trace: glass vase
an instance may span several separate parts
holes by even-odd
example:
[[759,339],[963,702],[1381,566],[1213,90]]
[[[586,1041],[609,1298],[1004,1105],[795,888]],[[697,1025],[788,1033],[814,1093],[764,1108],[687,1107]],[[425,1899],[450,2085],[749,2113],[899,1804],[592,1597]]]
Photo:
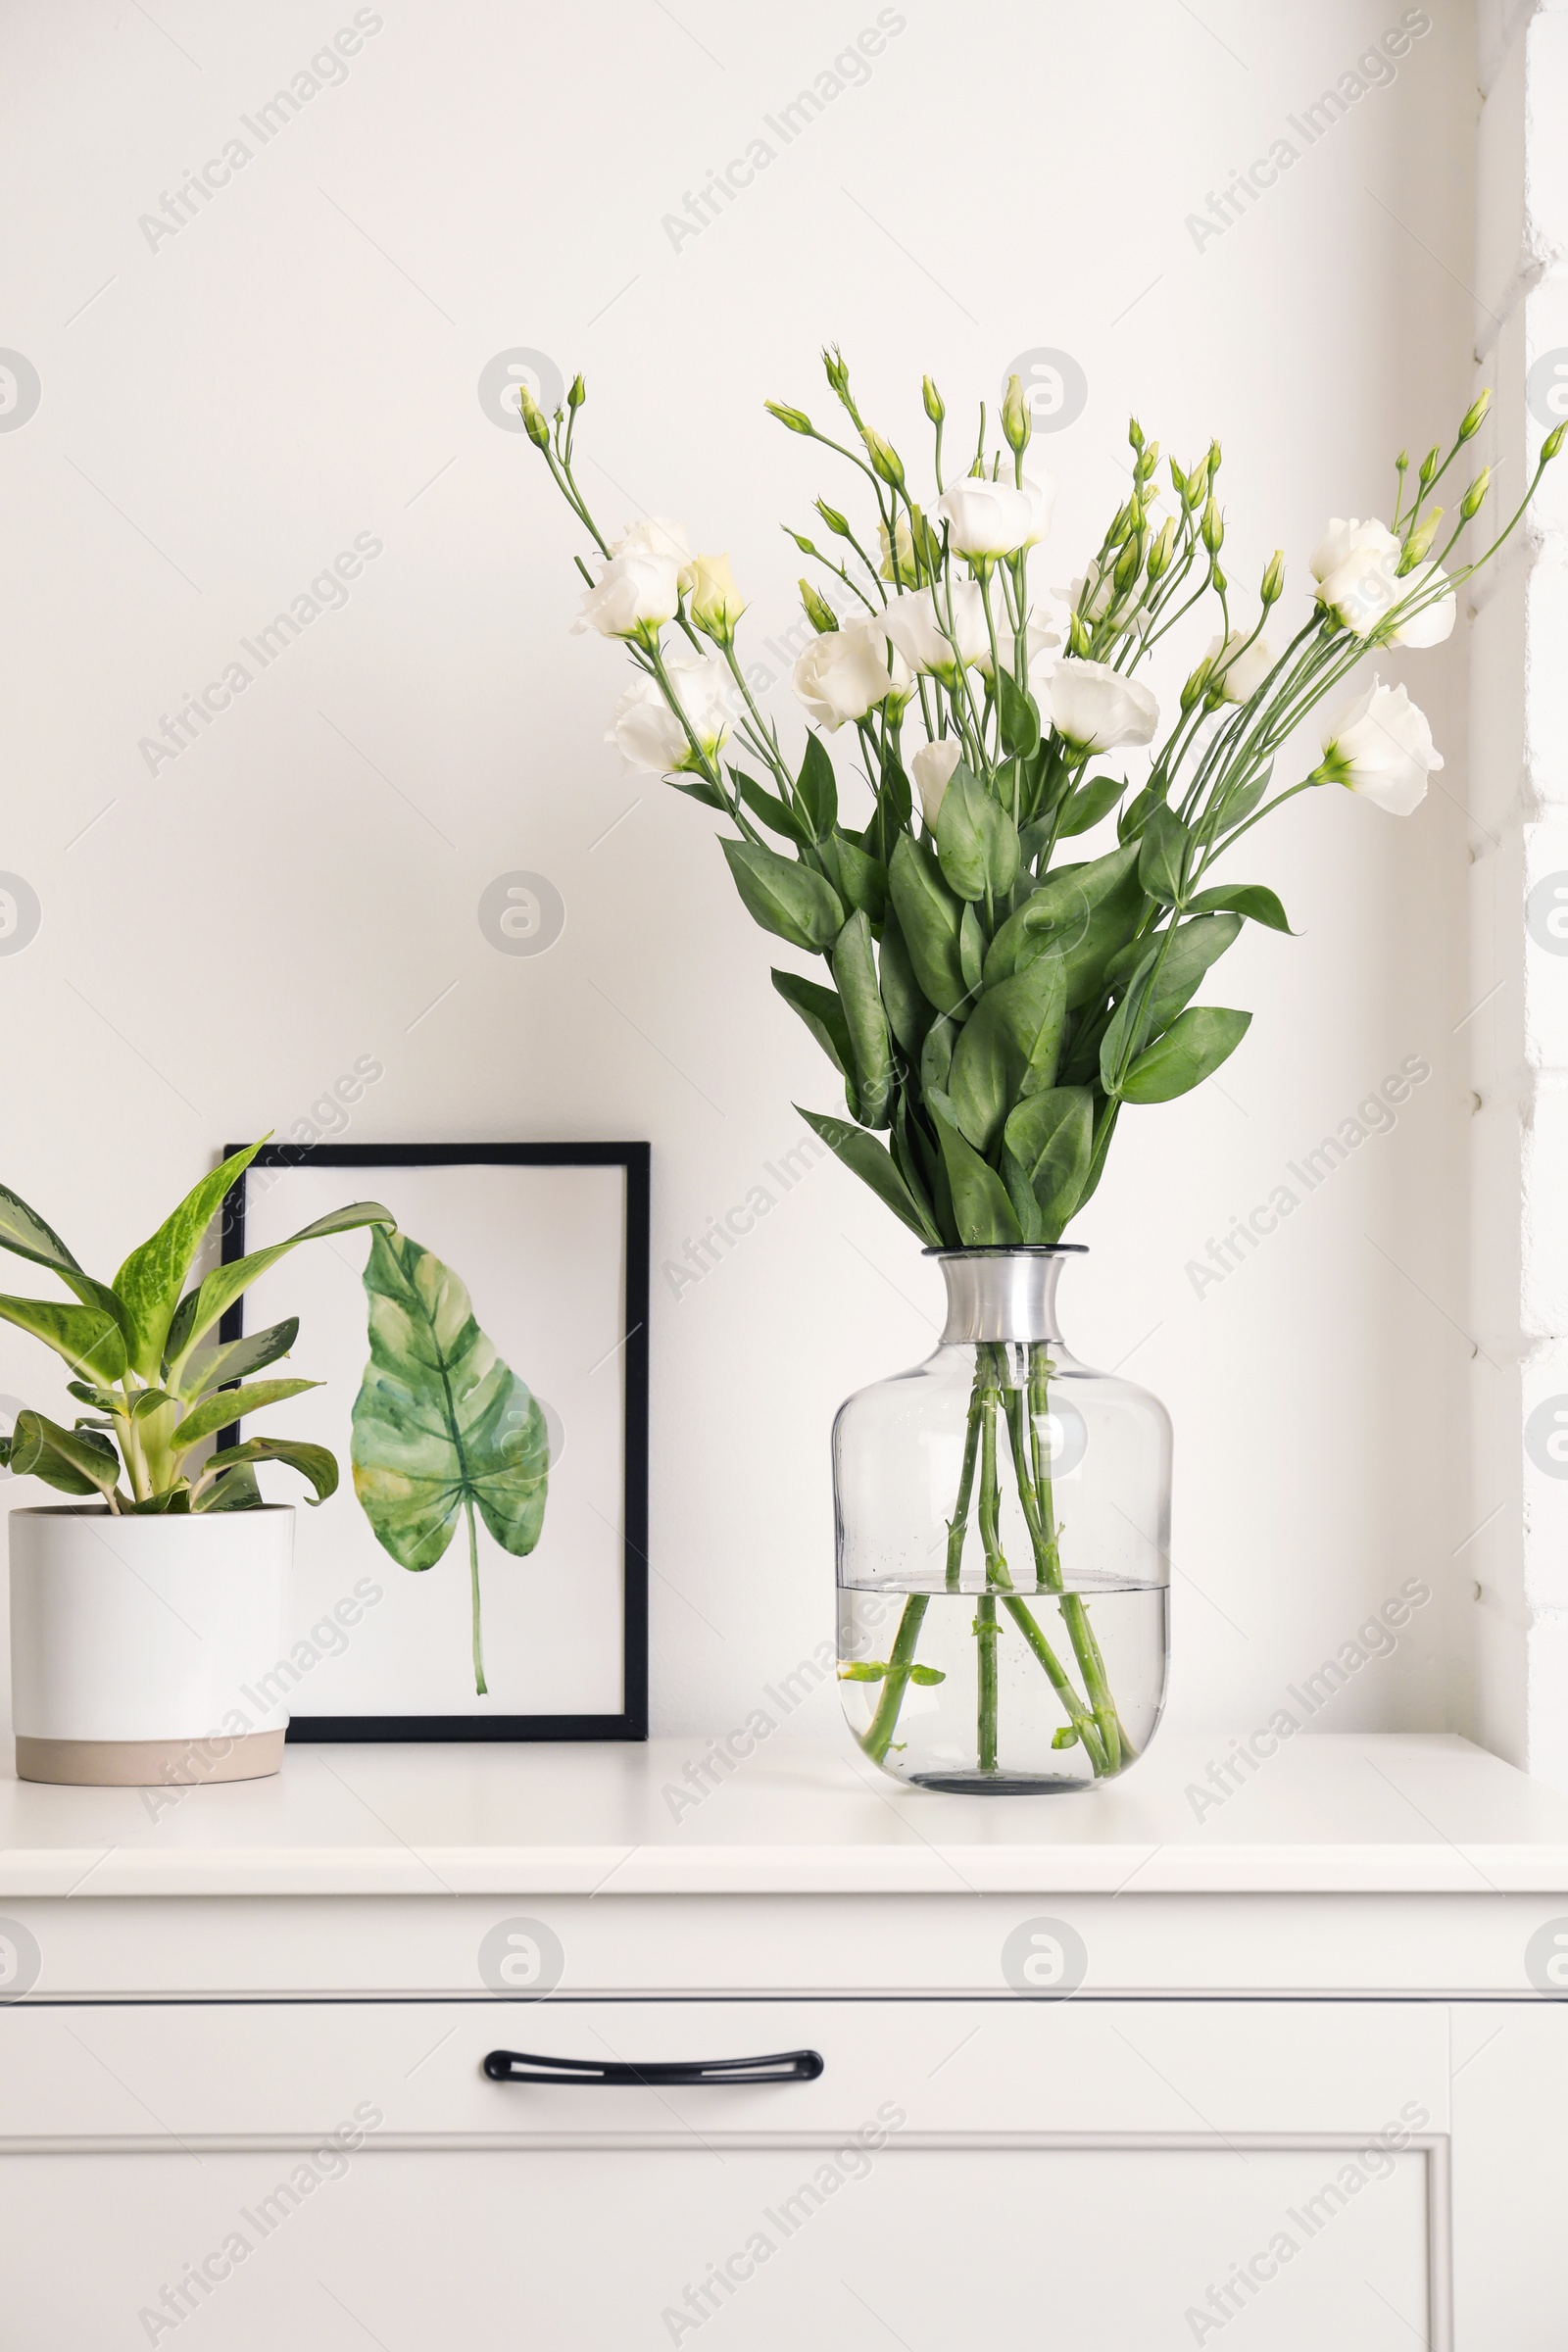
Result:
[[928,1361],[850,1396],[833,1425],[840,1687],[850,1725],[864,1754],[898,1780],[930,1789],[982,1795],[1047,1793],[1085,1788],[1117,1777],[1143,1752],[1159,1720],[1167,1677],[1170,1421],[1160,1402],[1131,1382],[1082,1365],[1062,1341],[1054,1298],[1063,1261],[1083,1250],[1064,1246],[936,1250],[948,1288],[947,1324]]

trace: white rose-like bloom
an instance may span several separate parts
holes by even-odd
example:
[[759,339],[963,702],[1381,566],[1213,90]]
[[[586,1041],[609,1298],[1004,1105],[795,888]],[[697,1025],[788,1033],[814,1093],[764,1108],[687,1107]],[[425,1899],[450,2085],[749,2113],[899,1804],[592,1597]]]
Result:
[[1226,638],[1216,636],[1208,646],[1205,658],[1216,671],[1223,662],[1223,675],[1214,681],[1220,685],[1225,701],[1240,705],[1247,702],[1274,666],[1274,656],[1264,640],[1258,637],[1249,645],[1245,633],[1232,631]]
[[[1035,674],[1047,654],[1059,647],[1062,641],[1059,632],[1054,628],[1043,608],[1031,608],[1026,619],[1025,628],[1027,658],[1031,675]],[[1001,666],[1012,675],[1015,663],[1015,635],[1004,610],[997,614],[997,651]],[[990,641],[974,660],[974,667],[989,680],[992,673]]]
[[578,618],[571,625],[574,634],[591,628],[609,637],[630,638],[646,627],[661,625],[673,617],[679,599],[678,567],[673,559],[657,553],[630,550],[614,555],[604,567],[597,582],[584,593]]
[[[1455,625],[1457,595],[1450,587],[1448,591],[1396,626],[1388,641],[1393,645],[1424,650],[1446,640]],[[1397,602],[1402,603],[1414,594],[1426,594],[1441,584],[1446,586],[1446,575],[1435,561],[1418,567],[1397,583]]]
[[677,564],[681,592],[689,592],[696,582],[696,568],[684,527],[670,518],[650,516],[634,524],[628,524],[622,539],[613,546],[612,554],[654,554]]
[[1323,739],[1324,764],[1333,780],[1371,800],[1392,814],[1410,814],[1425,796],[1429,773],[1442,768],[1445,760],[1435,751],[1429,723],[1421,710],[1410,702],[1403,684],[1390,689],[1375,679],[1371,688],[1337,721],[1326,727]]
[[1102,663],[1072,658],[1058,662],[1043,689],[1053,722],[1065,739],[1079,749],[1093,754],[1124,746],[1139,747],[1151,743],[1158,722],[1158,701],[1149,688]]
[[[699,768],[700,764],[678,716],[670,710],[655,678],[640,674],[622,695],[605,740],[614,745],[630,767],[661,776]],[[667,662],[666,674],[704,754],[712,760],[731,731],[724,704],[729,677],[721,665],[695,657]]]
[[949,544],[954,551],[972,560],[988,560],[1009,555],[1038,542],[1047,533],[1056,487],[1055,477],[1047,475],[1042,483],[1026,476],[1022,485],[971,476],[956,484],[940,499],[936,514],[949,525]]
[[[876,616],[876,623],[914,672],[932,673],[949,680],[956,678],[957,665],[952,644],[942,628],[933,590],[928,588],[894,598]],[[953,582],[951,615],[959,660],[967,665],[989,658],[990,641],[981,589],[973,580]],[[948,612],[948,594],[944,587],[940,610],[945,617]]]
[[961,756],[961,746],[956,737],[924,743],[912,756],[911,770],[927,827],[934,831],[945,795],[953,773]]
[[868,613],[815,639],[797,660],[792,672],[793,687],[813,720],[832,731],[848,720],[859,720],[892,693],[906,694],[912,684],[911,674],[897,651],[890,648],[878,619]]
[[1317,582],[1316,599],[1356,635],[1367,636],[1402,593],[1396,574],[1401,553],[1399,540],[1382,521],[1331,518],[1328,530],[1310,558],[1310,568]]

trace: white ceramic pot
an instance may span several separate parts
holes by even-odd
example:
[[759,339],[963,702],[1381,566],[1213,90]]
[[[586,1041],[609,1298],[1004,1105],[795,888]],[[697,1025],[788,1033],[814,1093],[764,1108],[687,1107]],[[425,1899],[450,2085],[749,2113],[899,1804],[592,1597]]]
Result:
[[294,1511],[285,1505],[210,1515],[113,1515],[105,1506],[50,1506],[12,1511],[9,1521],[12,1686],[19,1778],[98,1786],[170,1786],[259,1777],[278,1771],[287,1720],[279,1664],[284,1661]]

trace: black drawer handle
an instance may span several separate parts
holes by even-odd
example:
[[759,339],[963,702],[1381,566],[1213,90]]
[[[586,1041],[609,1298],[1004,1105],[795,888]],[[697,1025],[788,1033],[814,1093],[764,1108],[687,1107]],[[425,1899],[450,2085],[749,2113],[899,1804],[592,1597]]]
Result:
[[483,2058],[482,2072],[492,2082],[577,2085],[643,2085],[760,2083],[813,2081],[822,2075],[825,2063],[819,2053],[809,2050],[717,2061],[655,2062],[642,2065],[559,2058],[494,2049]]

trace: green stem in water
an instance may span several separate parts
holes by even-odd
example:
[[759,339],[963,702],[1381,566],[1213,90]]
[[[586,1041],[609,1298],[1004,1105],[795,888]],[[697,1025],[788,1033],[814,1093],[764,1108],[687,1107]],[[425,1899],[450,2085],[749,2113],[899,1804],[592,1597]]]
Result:
[[977,1761],[982,1773],[995,1773],[998,1765],[998,1673],[997,1644],[1000,1634],[996,1598],[988,1594],[978,1597],[973,1629],[978,1645],[977,1705]]
[[465,1495],[465,1504],[469,1544],[472,1621],[472,1658],[475,1676],[476,1695],[488,1695],[483,1663],[481,1630],[479,1572],[475,1520],[471,1497]]
[[929,1594],[915,1593],[906,1599],[873,1720],[859,1741],[866,1755],[879,1764],[886,1759],[914,1662],[920,1630],[929,1604]]

